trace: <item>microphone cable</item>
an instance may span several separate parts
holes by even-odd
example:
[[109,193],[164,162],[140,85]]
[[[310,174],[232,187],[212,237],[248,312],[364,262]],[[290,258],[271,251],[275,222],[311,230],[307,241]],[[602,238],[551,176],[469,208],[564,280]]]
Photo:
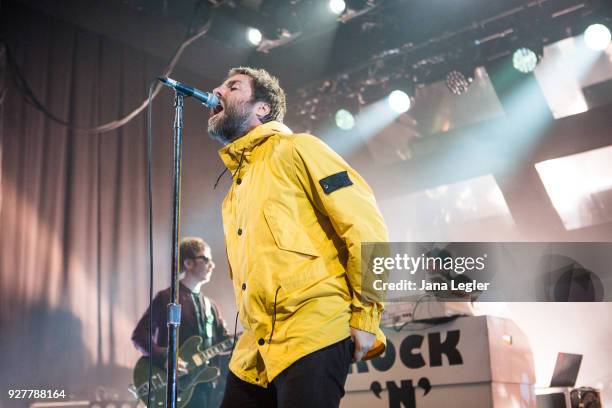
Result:
[[148,243],[149,265],[149,325],[148,348],[149,359],[148,376],[148,382],[147,407],[151,407],[152,377],[153,354],[152,349],[153,321],[153,292],[154,270],[153,243],[153,221],[152,192],[152,102],[155,87],[160,84],[156,78],[151,80],[148,88],[147,115],[147,135],[146,139],[147,161],[147,186],[148,220]]

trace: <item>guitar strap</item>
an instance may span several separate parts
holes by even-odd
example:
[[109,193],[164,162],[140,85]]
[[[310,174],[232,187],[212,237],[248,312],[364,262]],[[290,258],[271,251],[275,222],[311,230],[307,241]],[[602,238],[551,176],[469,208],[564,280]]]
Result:
[[208,297],[198,294],[192,293],[192,299],[193,297],[198,327],[199,334],[203,339],[205,348],[211,347],[213,342],[213,334],[214,314],[212,310],[212,305],[210,300]]
[[206,338],[211,342],[206,346],[208,347],[212,346],[213,335],[213,331],[214,315],[212,309],[212,305],[210,299],[204,295],[204,302],[205,330]]

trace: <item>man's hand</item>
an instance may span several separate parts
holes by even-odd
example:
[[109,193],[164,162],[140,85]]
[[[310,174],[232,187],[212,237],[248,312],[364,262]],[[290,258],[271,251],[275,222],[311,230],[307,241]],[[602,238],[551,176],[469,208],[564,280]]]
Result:
[[375,334],[369,332],[363,331],[352,327],[350,328],[351,336],[355,346],[353,358],[354,362],[359,362],[373,346],[376,338]]
[[[177,375],[187,374],[188,372],[188,364],[184,360],[179,357],[177,361]],[[167,370],[167,359],[165,363],[164,362],[164,366]]]
[[179,357],[177,363],[177,368],[178,374],[187,374],[188,372],[188,365],[184,360]]

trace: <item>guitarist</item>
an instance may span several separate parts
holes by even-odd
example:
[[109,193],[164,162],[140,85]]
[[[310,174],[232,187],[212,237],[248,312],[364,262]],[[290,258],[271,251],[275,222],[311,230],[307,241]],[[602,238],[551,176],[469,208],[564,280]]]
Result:
[[[224,340],[228,337],[224,320],[221,315],[217,304],[203,293],[202,287],[209,282],[215,265],[212,259],[211,250],[204,240],[198,237],[185,237],[180,244],[180,256],[182,277],[179,287],[179,302],[181,306],[181,323],[179,327],[179,347],[192,336],[200,336],[203,340],[202,348],[207,348]],[[171,289],[168,288],[157,293],[152,303],[153,311],[152,350],[153,354],[151,358],[154,365],[164,369],[166,365],[167,332],[167,306],[171,301]],[[196,385],[192,398],[186,408],[199,407],[203,408],[216,407],[219,403],[220,393],[223,389],[222,384],[206,383]],[[147,309],[138,323],[132,334],[132,340],[135,346],[144,356],[148,356],[149,338],[149,309]],[[179,359],[178,366],[180,374],[185,371],[186,363]],[[221,364],[213,359],[212,364],[218,367]]]

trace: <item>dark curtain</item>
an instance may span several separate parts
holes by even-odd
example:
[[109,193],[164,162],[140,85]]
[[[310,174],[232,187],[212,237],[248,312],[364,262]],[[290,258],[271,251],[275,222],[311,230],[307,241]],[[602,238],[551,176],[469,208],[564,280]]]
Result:
[[[89,134],[73,131],[51,121],[27,103],[9,79],[3,65],[5,96],[2,105],[0,180],[2,191],[0,202],[0,337],[3,360],[0,371],[3,384],[16,386],[54,386],[76,395],[89,395],[97,386],[110,387],[125,396],[132,366],[138,356],[129,339],[132,329],[148,303],[148,246],[145,143],[146,115],[142,114],[126,126],[105,134]],[[54,114],[84,128],[116,119],[139,105],[146,96],[147,82],[161,72],[165,63],[113,41],[30,10],[16,3],[3,3],[2,20],[5,38],[36,95]],[[230,283],[226,276],[219,204],[227,188],[227,180],[215,191],[211,190],[216,176],[223,168],[216,154],[218,146],[204,135],[206,116],[196,104],[186,103],[186,116],[183,191],[183,235],[201,235],[210,243],[217,258],[217,271],[211,284],[226,316],[234,315]],[[163,92],[155,101],[154,197],[155,291],[169,285],[171,140],[173,113],[171,92]],[[178,72],[178,77],[202,85],[202,79],[188,72]]]

